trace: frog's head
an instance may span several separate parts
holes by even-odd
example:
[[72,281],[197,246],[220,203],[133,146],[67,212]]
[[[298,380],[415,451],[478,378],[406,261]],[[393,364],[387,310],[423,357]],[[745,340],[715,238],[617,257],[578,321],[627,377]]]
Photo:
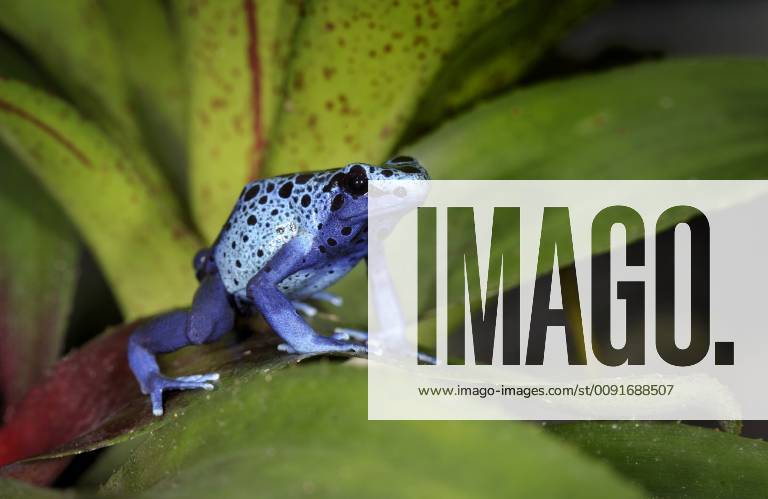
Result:
[[[324,191],[336,193],[331,199],[331,209],[339,219],[354,222],[364,221],[367,217],[369,196],[376,198],[375,206],[386,212],[411,208],[423,200],[426,193],[425,181],[430,178],[426,169],[416,160],[410,157],[398,156],[379,166],[360,163],[353,163],[336,171],[324,189]],[[369,189],[369,181],[375,182]]]

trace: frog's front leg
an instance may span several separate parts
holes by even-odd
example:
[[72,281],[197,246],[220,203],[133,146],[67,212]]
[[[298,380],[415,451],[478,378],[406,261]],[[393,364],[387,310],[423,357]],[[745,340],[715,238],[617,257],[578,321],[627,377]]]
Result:
[[307,322],[298,314],[290,300],[276,286],[287,277],[309,264],[308,256],[312,247],[312,240],[310,235],[298,235],[282,247],[272,258],[249,282],[247,288],[248,297],[254,303],[270,326],[286,343],[288,347],[282,349],[298,353],[346,353],[367,354],[366,345],[357,344],[317,334]]
[[203,389],[213,389],[211,382],[218,379],[218,374],[214,373],[186,376],[172,378],[164,376],[160,371],[155,355],[159,353],[172,352],[185,346],[205,343],[215,341],[232,329],[234,322],[234,311],[231,307],[227,293],[217,271],[203,277],[201,284],[196,293],[190,310],[177,310],[160,315],[139,326],[129,339],[128,348],[128,358],[130,366],[139,383],[142,392],[150,395],[154,415],[163,415],[162,393],[166,390]]

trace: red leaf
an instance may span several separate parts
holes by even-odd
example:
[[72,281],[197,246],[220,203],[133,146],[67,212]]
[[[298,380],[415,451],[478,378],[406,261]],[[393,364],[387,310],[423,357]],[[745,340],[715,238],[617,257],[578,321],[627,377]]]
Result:
[[[168,420],[152,416],[148,398],[141,393],[127,362],[127,339],[140,322],[136,322],[111,329],[64,357],[24,399],[14,407],[12,417],[0,431],[0,466],[31,458],[66,456],[99,448],[147,430],[154,425],[163,425]],[[252,328],[261,331],[239,340],[233,335],[228,335],[221,341],[210,345],[185,349],[160,359],[163,371],[170,375],[216,371],[223,372],[222,382],[228,382],[238,369],[265,368],[275,369],[297,361],[303,357],[278,352],[276,345],[281,341],[275,335],[264,332],[263,328]],[[172,414],[202,393],[192,392],[171,392],[165,396],[166,414]],[[23,477],[46,472],[21,468],[17,464],[0,469],[0,474],[19,473]]]
[[19,163],[0,147],[0,243],[0,395],[8,407],[24,396],[27,390],[42,377],[46,369],[55,363],[60,354],[66,324],[71,306],[77,274],[78,246],[76,236],[59,209],[47,196]]
[[126,355],[127,339],[137,322],[110,331],[89,342],[86,346],[69,354],[55,366],[41,384],[34,387],[22,401],[13,408],[12,416],[6,425],[0,429],[0,466],[41,454],[64,444],[97,425],[116,410],[142,396],[128,366]]

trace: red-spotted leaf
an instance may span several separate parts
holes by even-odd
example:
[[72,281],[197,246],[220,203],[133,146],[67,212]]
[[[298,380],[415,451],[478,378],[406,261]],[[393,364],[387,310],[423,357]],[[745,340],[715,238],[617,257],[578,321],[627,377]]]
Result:
[[294,30],[299,14],[300,2],[279,0],[220,0],[213,2],[177,2],[175,6],[184,37],[191,95],[190,108],[190,173],[192,210],[199,227],[208,240],[214,239],[230,211],[237,195],[247,181],[261,176],[261,164],[265,146],[281,101],[285,70]]
[[333,167],[353,161],[378,162],[391,152],[431,82],[452,52],[469,42],[491,22],[518,2],[506,0],[492,2],[477,0],[432,3],[411,1],[385,2],[366,2],[319,0],[309,2],[296,36],[296,53],[291,62],[286,99],[273,135],[266,165],[268,174],[288,173],[300,169],[319,169]]
[[70,312],[77,274],[79,247],[75,233],[61,212],[32,178],[8,151],[0,147],[0,392],[7,416],[13,406],[56,360],[60,354],[67,321]]

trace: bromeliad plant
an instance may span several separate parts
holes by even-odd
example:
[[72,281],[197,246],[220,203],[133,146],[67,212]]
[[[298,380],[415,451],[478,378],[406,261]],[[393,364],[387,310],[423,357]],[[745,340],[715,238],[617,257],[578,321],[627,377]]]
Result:
[[[761,497],[768,486],[768,446],[731,434],[681,425],[578,423],[545,430],[523,423],[387,423],[366,421],[365,370],[345,364],[319,364],[288,369],[296,359],[277,352],[266,334],[170,356],[167,368],[182,373],[220,367],[226,375],[216,392],[183,394],[169,401],[165,417],[154,421],[125,363],[125,339],[140,318],[189,303],[195,284],[190,258],[213,240],[244,183],[257,177],[338,166],[351,161],[379,162],[397,151],[418,157],[436,178],[758,178],[764,175],[768,151],[768,64],[763,60],[681,60],[644,64],[518,90],[508,90],[537,57],[598,1],[476,0],[357,2],[341,0],[95,1],[4,0],[0,27],[7,37],[0,45],[0,383],[6,424],[0,431],[0,461],[4,475],[38,483],[51,483],[73,455],[130,440],[102,457],[91,473],[104,494],[187,497],[315,494],[327,496],[429,494],[564,497]],[[76,283],[78,250],[82,243],[94,254],[127,320],[59,360]],[[349,291],[364,286],[360,271],[336,287],[346,299],[342,322],[364,324],[365,297]],[[47,497],[54,493],[3,478],[2,496]]]

